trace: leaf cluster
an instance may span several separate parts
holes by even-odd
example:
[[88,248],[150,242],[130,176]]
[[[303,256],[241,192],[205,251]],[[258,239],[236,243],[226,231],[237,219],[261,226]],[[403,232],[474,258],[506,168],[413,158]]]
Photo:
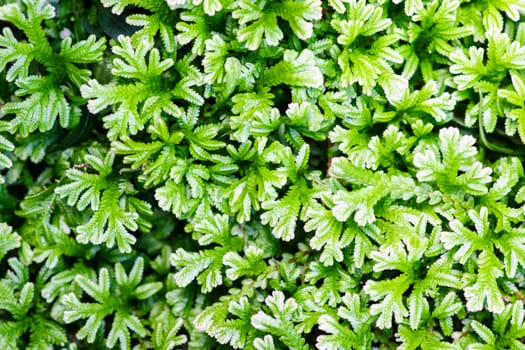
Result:
[[525,349],[523,319],[525,251],[525,177],[523,167],[525,135],[525,6],[522,1],[318,0],[102,0],[88,8],[72,0],[0,0],[0,345],[2,349],[98,348],[103,349],[293,349]]

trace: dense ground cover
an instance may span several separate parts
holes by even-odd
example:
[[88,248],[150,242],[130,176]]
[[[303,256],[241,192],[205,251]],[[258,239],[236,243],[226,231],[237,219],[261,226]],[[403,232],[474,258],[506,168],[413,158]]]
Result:
[[524,299],[525,235],[525,181],[522,161],[525,154],[525,2],[521,0],[325,0],[101,0],[0,0],[0,349],[305,349],[525,349]]

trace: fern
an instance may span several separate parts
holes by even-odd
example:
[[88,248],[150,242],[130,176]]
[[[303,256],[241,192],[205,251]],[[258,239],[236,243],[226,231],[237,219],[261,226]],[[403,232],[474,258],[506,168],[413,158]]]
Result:
[[171,257],[171,264],[175,266],[180,270],[174,276],[177,286],[184,287],[196,279],[202,288],[203,292],[208,292],[223,283],[223,259],[227,252],[234,252],[240,250],[241,242],[237,237],[231,237],[227,235],[229,228],[227,217],[223,216],[215,216],[196,225],[194,229],[199,238],[199,243],[204,246],[211,244],[218,244],[212,249],[204,250],[198,253],[188,252],[180,247]]
[[[347,86],[357,82],[362,86],[365,93],[370,94],[380,76],[384,74],[381,85],[390,93],[389,83],[399,85],[400,81],[394,83],[391,79],[399,79],[393,73],[388,62],[402,63],[403,59],[400,54],[389,46],[399,39],[396,35],[386,35],[374,40],[372,44],[366,51],[363,47],[364,42],[353,43],[359,37],[371,36],[388,28],[392,23],[390,19],[384,18],[382,8],[369,4],[364,1],[352,1],[345,20],[335,19],[330,23],[339,34],[337,41],[343,48],[337,59],[338,64],[341,70],[341,85]],[[356,49],[349,49],[355,45]],[[405,84],[405,80],[400,83]]]
[[[478,103],[467,113],[466,120],[467,125],[472,125],[479,119],[480,126],[487,132],[493,132],[497,125],[497,118],[507,118],[496,103],[498,99],[498,90],[508,76],[510,70],[523,68],[525,51],[518,41],[512,41],[506,33],[501,33],[495,30],[489,30],[487,34],[487,49],[470,46],[468,54],[462,50],[457,50],[450,55],[451,59],[454,63],[449,69],[455,75],[454,80],[460,90],[467,90],[478,84],[478,90],[480,97]],[[506,132],[510,135],[515,134],[519,120],[515,115],[510,115],[509,121],[504,122],[508,125]],[[485,49],[487,54],[487,62],[484,64],[484,57]],[[478,114],[482,117],[477,118]]]
[[414,164],[418,169],[417,177],[421,181],[435,181],[440,190],[446,193],[454,191],[461,190],[474,195],[480,195],[486,193],[489,189],[484,185],[491,181],[491,170],[487,168],[482,168],[481,163],[472,161],[476,154],[476,150],[472,146],[475,140],[467,136],[460,137],[457,129],[443,129],[440,133],[439,148],[442,158],[441,162],[436,149],[432,150],[427,150],[423,153],[416,154],[414,158]]
[[404,39],[411,45],[405,45],[400,49],[405,57],[407,57],[403,72],[403,77],[412,77],[415,73],[419,66],[423,79],[427,82],[436,79],[435,74],[431,69],[432,63],[432,54],[436,53],[444,56],[448,56],[456,49],[449,41],[470,36],[473,30],[470,26],[458,26],[458,13],[460,5],[460,1],[433,1],[425,5],[421,3],[409,7],[405,7],[405,11],[413,20],[409,25],[404,32]]
[[0,5],[0,343],[0,349],[223,349],[523,349],[523,270],[525,266],[525,175],[523,167],[525,136],[525,25],[520,20],[525,8],[522,0],[403,0],[381,1],[355,0],[106,0],[91,4],[70,0],[10,0]]
[[[87,295],[95,301],[90,303],[81,302],[76,294],[72,293],[63,296],[62,301],[65,307],[64,320],[69,323],[82,319],[87,319],[86,324],[77,332],[77,337],[81,339],[86,338],[89,343],[93,343],[104,319],[113,314],[113,321],[105,343],[110,348],[114,347],[118,340],[121,349],[129,349],[131,332],[143,338],[147,332],[137,316],[127,310],[127,300],[133,298],[140,300],[147,299],[159,291],[163,287],[161,282],[141,283],[144,267],[144,262],[142,258],[137,258],[130,272],[127,275],[121,264],[116,264],[114,268],[114,277],[110,276],[108,269],[104,268],[100,269],[97,280],[93,281],[81,275],[76,277],[76,281]],[[122,297],[119,301],[111,300],[110,295],[117,293]]]
[[[38,306],[38,297],[39,285],[29,281],[29,273],[27,267],[22,264],[17,258],[11,258],[8,262],[11,268],[6,277],[0,281],[0,309],[8,313],[9,317],[4,314],[1,318],[2,322],[0,325],[0,345],[6,349],[17,349],[21,347],[29,349],[38,349],[52,347],[60,344],[66,341],[66,333],[64,328],[51,319],[47,313],[42,313]],[[45,271],[41,270],[39,276],[40,278]]]
[[235,6],[237,7],[232,13],[232,17],[239,21],[240,27],[237,36],[239,42],[244,43],[248,49],[255,50],[260,46],[264,36],[264,43],[271,46],[275,46],[283,39],[284,35],[277,22],[278,17],[286,21],[289,25],[293,33],[300,39],[309,39],[312,35],[312,29],[313,25],[309,21],[321,19],[321,5],[320,1],[310,0],[306,1],[286,1],[282,3],[269,4],[268,8],[263,0],[251,4],[249,1],[241,1]]
[[294,320],[301,318],[301,311],[295,300],[291,298],[286,300],[284,296],[281,292],[276,292],[269,296],[265,299],[265,303],[269,310],[270,315],[264,311],[260,311],[252,317],[252,325],[256,328],[265,332],[278,336],[281,341],[290,349],[308,349],[299,333],[294,326]]
[[3,222],[1,226],[0,255],[1,260],[6,254],[9,251],[20,247],[20,236],[16,232],[12,232],[12,228]]
[[[358,295],[346,294],[343,298],[343,305],[337,310],[337,316],[333,315],[324,315],[320,317],[319,322],[320,329],[327,333],[318,337],[316,346],[320,349],[330,349],[336,347],[340,347],[344,346],[356,349],[363,347],[370,347],[372,338],[369,337],[370,325],[367,321],[369,317],[369,311],[365,308],[361,308],[361,302]],[[337,321],[340,316],[346,323],[344,327]],[[347,325],[348,321],[351,325],[351,328]]]
[[[90,100],[87,105],[91,113],[97,113],[111,105],[118,105],[119,109],[104,118],[105,127],[109,129],[108,137],[113,140],[120,136],[129,134],[133,135],[142,130],[151,117],[159,118],[162,111],[173,116],[179,116],[182,110],[169,99],[174,95],[186,94],[194,96],[194,92],[188,89],[188,84],[181,80],[179,86],[170,91],[163,88],[162,80],[159,75],[175,64],[172,59],[161,60],[158,49],[152,49],[151,45],[144,41],[139,42],[138,46],[134,49],[130,39],[122,36],[120,40],[120,45],[113,48],[114,53],[120,57],[114,60],[113,74],[128,79],[136,79],[141,83],[119,85],[115,84],[101,85],[97,80],[91,80],[81,88],[82,96]],[[145,56],[151,49],[148,64],[146,64]],[[155,90],[154,96],[149,94]],[[197,71],[192,72],[198,75]],[[188,76],[187,80],[192,80]]]
[[97,174],[88,173],[77,169],[71,169],[67,171],[66,176],[71,182],[56,188],[57,196],[66,197],[69,205],[75,206],[79,211],[90,207],[94,212],[87,222],[77,227],[77,241],[81,243],[91,242],[97,244],[104,243],[109,247],[113,247],[116,241],[119,250],[126,252],[131,251],[131,244],[135,243],[136,239],[130,232],[139,229],[139,215],[150,215],[150,205],[134,198],[126,200],[126,195],[134,192],[125,181],[119,181],[111,176],[114,154],[108,153],[104,159],[95,155],[89,155],[85,156],[86,163],[99,173]]
[[[71,104],[65,92],[74,93],[74,88],[87,81],[91,74],[90,70],[78,68],[77,64],[86,64],[100,61],[105,47],[105,39],[96,40],[95,36],[91,36],[87,39],[73,44],[70,38],[64,40],[57,53],[52,47],[42,26],[42,22],[56,17],[54,8],[43,0],[23,1],[23,7],[19,4],[10,4],[0,7],[0,20],[9,22],[24,33],[27,41],[18,41],[10,27],[5,27],[0,36],[0,72],[4,70],[7,65],[11,63],[6,75],[7,80],[16,84],[18,88],[17,95],[26,97],[20,100],[7,103],[2,109],[4,113],[16,114],[10,123],[10,129],[12,133],[18,132],[25,137],[37,130],[44,132],[53,128],[57,116],[62,128],[72,128],[78,121],[79,116],[74,107],[79,104]],[[36,61],[47,71],[47,75],[34,74],[30,65]]]

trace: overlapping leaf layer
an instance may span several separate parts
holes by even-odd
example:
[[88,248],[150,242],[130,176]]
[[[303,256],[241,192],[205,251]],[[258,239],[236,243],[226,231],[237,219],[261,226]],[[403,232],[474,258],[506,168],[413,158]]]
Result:
[[256,349],[525,349],[525,177],[522,162],[525,156],[525,6],[524,0],[103,0],[93,3],[70,0],[0,0],[0,349],[8,349]]

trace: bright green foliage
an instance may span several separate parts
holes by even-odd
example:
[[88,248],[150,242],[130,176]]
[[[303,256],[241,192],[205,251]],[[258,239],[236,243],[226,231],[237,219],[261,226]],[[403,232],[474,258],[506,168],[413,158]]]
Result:
[[[6,80],[15,84],[18,88],[16,95],[24,98],[6,104],[3,109],[4,113],[16,115],[10,122],[10,129],[12,133],[18,132],[25,137],[37,130],[44,132],[53,128],[57,116],[62,128],[72,128],[78,121],[78,112],[74,108],[76,103],[71,104],[67,95],[74,96],[75,89],[88,80],[91,73],[88,69],[80,68],[76,65],[97,62],[101,60],[106,40],[102,38],[98,40],[93,36],[73,44],[70,37],[63,40],[58,51],[54,49],[48,40],[45,32],[41,25],[43,21],[55,18],[55,9],[44,0],[27,0],[20,4],[11,4],[0,7],[0,20],[9,22],[24,33],[28,40],[18,41],[10,27],[5,27],[0,36],[0,72],[6,69],[8,64],[10,64],[6,74]],[[38,62],[47,75],[35,74],[31,66],[33,62]]]
[[344,20],[340,19],[332,20],[331,25],[340,34],[337,38],[337,42],[343,49],[336,60],[342,72],[341,77],[341,86],[347,86],[357,82],[366,94],[370,94],[372,89],[378,81],[389,97],[390,93],[390,85],[397,85],[396,91],[408,82],[396,76],[388,62],[403,63],[403,57],[395,50],[389,46],[400,39],[396,34],[385,35],[373,40],[371,46],[367,47],[365,37],[369,37],[388,28],[392,23],[391,19],[385,18],[381,7],[367,3],[363,0],[357,2],[352,0]]
[[240,43],[244,43],[249,50],[256,50],[260,46],[263,39],[265,44],[271,46],[277,46],[284,36],[283,32],[278,25],[278,18],[280,18],[288,23],[293,33],[300,39],[304,40],[310,38],[313,33],[313,25],[309,21],[321,19],[321,1],[317,0],[287,0],[283,2],[268,3],[265,1],[257,1],[253,2],[246,0],[241,0],[236,3],[236,8],[232,13],[232,17],[238,20],[240,27],[237,33],[237,38]]
[[162,0],[145,1],[113,0],[103,0],[102,3],[105,7],[112,7],[112,13],[120,15],[126,6],[132,5],[137,6],[150,11],[154,11],[153,15],[135,14],[126,17],[126,22],[133,26],[143,27],[132,35],[132,40],[136,43],[145,40],[148,44],[152,45],[158,34],[158,38],[162,41],[167,51],[172,53],[175,49],[175,43],[173,27],[168,23],[171,18],[169,4]]
[[16,232],[12,232],[12,228],[3,222],[0,226],[0,260],[5,256],[7,252],[16,248],[20,247],[20,236]]
[[367,348],[371,346],[372,337],[370,331],[370,325],[366,322],[370,315],[369,310],[362,308],[360,299],[358,295],[345,294],[342,299],[344,304],[337,309],[337,317],[341,317],[344,322],[342,326],[338,321],[335,315],[324,315],[319,318],[319,328],[328,334],[318,337],[316,346],[320,349],[330,349],[343,347],[360,348]]
[[502,234],[500,242],[499,237],[491,237],[492,232],[496,233],[500,230],[489,228],[488,211],[487,207],[482,207],[478,213],[471,209],[468,214],[476,229],[476,233],[464,227],[458,220],[454,220],[449,224],[453,232],[442,232],[441,240],[446,248],[459,247],[453,258],[463,265],[478,251],[480,251],[477,261],[478,269],[476,278],[473,284],[465,289],[465,296],[467,300],[467,308],[471,310],[481,310],[486,299],[489,310],[501,313],[504,308],[503,295],[497,283],[497,278],[504,276],[503,265],[495,254],[494,245],[498,248],[505,257],[506,272],[509,276],[513,278],[519,266],[523,266],[525,261],[521,252],[521,243],[517,236],[522,235],[521,229],[512,228],[507,224],[505,230],[511,232]]
[[418,123],[418,119],[417,116],[421,113],[429,114],[438,122],[443,122],[451,119],[450,113],[447,113],[454,108],[455,102],[451,95],[445,92],[437,96],[439,92],[438,87],[435,81],[429,81],[419,90],[414,91],[409,94],[405,94],[397,101],[392,101],[392,103],[396,108],[397,112],[401,112],[409,118],[414,118],[414,123]]
[[176,319],[171,315],[166,313],[163,315],[159,315],[159,321],[155,322],[154,331],[152,337],[152,345],[154,349],[170,350],[187,342],[187,337],[184,335],[176,335],[179,331],[183,324],[183,320],[179,318],[180,319]]
[[[525,68],[525,48],[520,42],[512,40],[507,33],[501,33],[495,30],[487,31],[487,48],[471,46],[468,50],[458,49],[451,54],[450,58],[454,64],[450,66],[450,70],[454,75],[454,82],[459,90],[465,92],[475,87],[474,92],[479,92],[479,100],[466,115],[466,125],[473,125],[476,121],[488,132],[493,132],[497,124],[497,117],[510,118],[504,122],[507,135],[513,135],[519,127],[519,134],[523,136],[523,122],[513,114],[506,115],[505,110],[498,105],[498,91],[508,77],[510,70],[521,70]],[[513,81],[519,84],[514,76]],[[487,58],[485,63],[485,54]]]
[[405,6],[405,12],[412,20],[404,30],[404,40],[411,44],[403,46],[401,50],[406,59],[406,63],[403,70],[403,76],[408,78],[413,76],[418,68],[425,82],[435,79],[435,74],[432,69],[432,54],[438,54],[446,57],[451,54],[454,48],[450,41],[466,37],[472,34],[472,29],[468,26],[458,26],[458,12],[461,1],[455,0],[447,0],[445,1],[434,1],[424,4],[419,1],[406,1],[412,6]]
[[255,328],[274,335],[279,338],[288,349],[308,349],[308,347],[303,339],[294,327],[294,323],[302,318],[300,307],[293,298],[285,299],[283,292],[277,291],[267,297],[265,300],[266,307],[268,308],[269,312],[260,311],[252,316],[251,323]]
[[506,121],[506,129],[508,133],[513,134],[517,131],[520,138],[524,143],[525,137],[525,107],[523,103],[525,96],[525,80],[522,73],[518,73],[517,71],[511,71],[510,73],[512,82],[512,86],[507,89],[501,89],[497,91],[498,97],[500,97],[512,107],[508,112],[508,118]]
[[321,72],[315,65],[315,59],[313,54],[310,50],[305,50],[298,54],[298,53],[290,50],[286,50],[283,55],[283,60],[277,64],[269,68],[262,77],[261,83],[265,85],[273,86],[281,84],[285,84],[290,86],[309,87],[321,87],[323,84],[323,77]]
[[523,322],[523,304],[520,300],[507,306],[500,314],[495,317],[491,328],[475,320],[470,325],[473,331],[478,335],[482,342],[470,346],[470,348],[475,349],[502,348],[519,349],[524,347],[521,339],[525,333],[525,326]]
[[183,248],[179,248],[171,257],[170,261],[179,271],[173,276],[177,285],[181,287],[185,287],[195,279],[201,286],[203,292],[209,292],[223,283],[222,269],[223,265],[223,258],[226,259],[227,252],[234,252],[240,250],[242,243],[238,237],[233,237],[229,234],[230,228],[228,222],[228,217],[224,215],[220,216],[216,215],[203,222],[198,223],[194,225],[194,230],[200,244],[204,246],[211,244],[219,244],[212,249],[203,250],[197,253],[185,251]]
[[[37,280],[37,284],[29,281],[29,273],[28,268],[15,258],[11,258],[8,262],[10,268],[5,279],[0,280],[0,310],[7,312],[10,318],[4,321],[0,325],[0,346],[5,349],[14,350],[21,348],[30,349],[35,349],[49,348],[60,344],[66,341],[67,337],[64,329],[60,325],[53,321],[40,305],[38,294],[39,289]],[[39,274],[38,279],[45,278],[46,270],[41,270]]]
[[105,244],[109,247],[113,247],[116,241],[119,250],[123,252],[131,252],[131,246],[137,239],[129,232],[139,229],[140,215],[146,216],[151,214],[150,204],[135,198],[127,196],[135,192],[131,183],[124,180],[115,178],[111,173],[115,155],[108,152],[103,160],[100,155],[85,155],[86,165],[94,169],[98,174],[88,172],[73,168],[67,171],[65,175],[70,182],[56,188],[55,192],[60,197],[67,198],[67,204],[73,206],[82,211],[89,207],[94,212],[87,222],[77,227],[77,242],[82,243]]
[[460,136],[458,129],[442,129],[439,135],[438,148],[434,147],[423,152],[418,152],[414,157],[414,164],[418,170],[416,175],[419,181],[426,182],[435,183],[442,193],[455,193],[462,191],[475,195],[480,195],[485,194],[488,190],[486,186],[491,180],[491,168],[483,168],[481,163],[475,160],[477,152],[473,146],[475,139],[468,136]]
[[[2,153],[0,153],[0,167],[3,168],[10,168],[12,165],[12,161],[7,154],[6,154],[2,152],[6,152],[13,151],[15,148],[14,144],[5,137],[2,135],[0,135],[0,149]],[[10,125],[6,123],[2,123],[1,125],[0,123],[0,130],[4,131],[8,130],[9,126]],[[0,178],[0,182],[1,180],[3,183],[3,178]]]
[[[127,84],[113,84],[101,85],[95,80],[89,81],[81,90],[83,97],[90,99],[88,106],[90,113],[97,113],[111,105],[119,105],[115,111],[104,118],[104,125],[108,130],[108,138],[112,140],[124,135],[133,135],[142,130],[148,121],[153,118],[160,118],[160,114],[164,112],[175,117],[181,114],[180,108],[171,101],[173,97],[185,99],[197,104],[202,103],[202,99],[191,87],[199,76],[199,72],[186,61],[181,61],[176,65],[182,78],[173,89],[165,89],[167,83],[162,81],[162,73],[174,65],[174,61],[170,59],[161,60],[159,51],[145,41],[140,41],[138,47],[134,48],[129,37],[119,36],[119,46],[113,47],[113,52],[120,58],[115,58],[112,73],[122,78],[138,80],[138,82]],[[145,56],[150,50],[148,64],[146,64]]]
[[525,349],[524,309],[525,233],[525,3],[521,0],[378,0],[103,0],[91,2],[68,0],[0,0],[0,349],[241,349],[256,350],[295,349]]
[[130,345],[130,331],[140,337],[144,337],[147,333],[139,318],[128,309],[130,299],[144,300],[158,292],[163,287],[161,282],[141,283],[144,267],[144,259],[138,257],[128,275],[120,263],[115,264],[114,276],[110,276],[108,269],[104,268],[100,269],[98,279],[94,281],[81,275],[76,276],[75,280],[86,294],[96,302],[89,303],[81,302],[76,294],[72,293],[63,296],[62,301],[65,307],[64,316],[64,321],[68,323],[87,318],[86,322],[76,335],[80,339],[86,338],[89,343],[93,343],[104,319],[112,314],[113,320],[106,341],[106,347],[113,348],[118,340],[121,349],[128,349]]

